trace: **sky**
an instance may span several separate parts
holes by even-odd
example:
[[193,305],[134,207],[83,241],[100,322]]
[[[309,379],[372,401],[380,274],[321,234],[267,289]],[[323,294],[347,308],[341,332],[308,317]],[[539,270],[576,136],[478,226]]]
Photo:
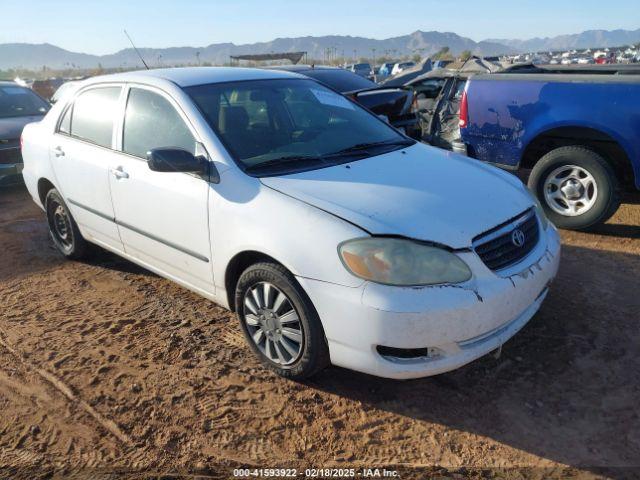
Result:
[[280,37],[335,35],[350,35],[381,39],[408,34],[418,30],[450,31],[477,41],[489,38],[525,38],[553,36],[593,29],[640,29],[640,11],[637,0],[395,0],[183,0],[179,1],[157,0],[19,0],[0,0],[0,43],[50,43],[72,51],[96,54],[112,53],[130,46],[122,31],[126,28],[138,47],[205,46],[215,43],[231,42],[239,44],[267,41]]

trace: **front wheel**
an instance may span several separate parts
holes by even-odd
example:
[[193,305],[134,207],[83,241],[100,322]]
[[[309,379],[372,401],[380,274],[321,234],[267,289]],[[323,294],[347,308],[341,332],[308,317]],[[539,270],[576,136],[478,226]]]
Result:
[[298,380],[309,377],[328,365],[329,357],[325,336],[320,320],[311,302],[291,273],[278,264],[272,263],[260,263],[252,266],[243,272],[238,282],[235,298],[236,310],[241,327],[250,346],[263,364],[283,377]]
[[56,189],[51,189],[47,194],[45,200],[45,208],[49,229],[50,235],[57,249],[66,257],[72,259],[79,259],[86,256],[88,249],[88,245],[86,241],[82,236],[75,221],[62,197]]
[[615,213],[620,203],[618,180],[612,168],[602,156],[587,148],[579,146],[568,146],[555,149],[543,156],[535,165],[529,178],[528,185],[531,191],[535,193],[550,220],[558,227],[567,229],[584,230],[605,222]]

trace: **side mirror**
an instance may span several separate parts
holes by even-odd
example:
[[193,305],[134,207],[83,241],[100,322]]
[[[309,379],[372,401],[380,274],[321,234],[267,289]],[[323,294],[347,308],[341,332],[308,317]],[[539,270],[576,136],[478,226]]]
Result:
[[208,163],[204,158],[195,156],[187,150],[176,148],[157,148],[147,152],[147,162],[150,170],[158,172],[178,172],[202,174],[206,173],[206,164]]

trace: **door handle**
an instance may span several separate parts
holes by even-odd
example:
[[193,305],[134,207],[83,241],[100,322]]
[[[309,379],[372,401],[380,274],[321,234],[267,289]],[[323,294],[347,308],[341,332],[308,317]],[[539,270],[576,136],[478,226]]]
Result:
[[54,153],[56,157],[58,157],[65,156],[65,152],[63,151],[62,147],[58,146],[56,148],[55,146]]
[[129,174],[128,173],[124,171],[122,166],[118,166],[120,167],[110,169],[110,172],[118,179],[125,179],[129,178]]

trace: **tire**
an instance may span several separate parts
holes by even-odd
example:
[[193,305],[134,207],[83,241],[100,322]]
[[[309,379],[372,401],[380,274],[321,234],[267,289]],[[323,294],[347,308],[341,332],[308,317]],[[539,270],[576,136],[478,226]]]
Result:
[[88,244],[81,234],[75,221],[62,197],[56,189],[50,189],[45,198],[45,208],[49,229],[50,235],[56,248],[67,258],[75,260],[83,258],[87,255],[89,248]]
[[553,150],[545,155],[535,164],[528,181],[529,188],[536,195],[549,219],[558,227],[573,230],[587,230],[605,222],[615,213],[620,204],[619,182],[612,167],[601,155],[585,147],[579,146],[565,146]]
[[[317,313],[309,298],[290,272],[280,265],[266,262],[252,265],[243,272],[237,284],[235,295],[236,313],[247,342],[262,364],[284,378],[300,380],[310,377],[329,365],[329,352],[323,328]],[[278,305],[280,295],[284,295],[285,299]]]

